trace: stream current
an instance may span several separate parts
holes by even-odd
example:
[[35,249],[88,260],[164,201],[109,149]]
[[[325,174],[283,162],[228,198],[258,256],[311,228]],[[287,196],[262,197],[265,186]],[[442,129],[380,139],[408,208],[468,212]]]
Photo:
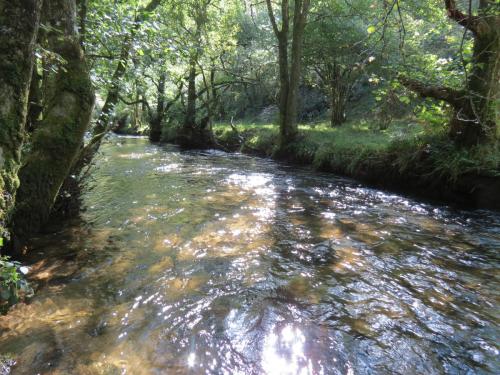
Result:
[[30,276],[39,289],[29,304],[20,304],[0,319],[0,354],[10,354],[16,361],[12,374],[244,374],[500,374],[499,354],[500,288],[500,214],[487,211],[463,211],[369,188],[347,179],[279,164],[269,160],[218,152],[181,152],[175,147],[150,145],[146,139],[117,137],[104,144],[85,194],[82,217],[35,239]]

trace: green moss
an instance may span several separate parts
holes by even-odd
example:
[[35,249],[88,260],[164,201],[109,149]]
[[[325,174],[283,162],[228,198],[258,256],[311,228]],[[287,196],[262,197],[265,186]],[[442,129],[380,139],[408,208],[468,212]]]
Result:
[[22,240],[37,232],[47,219],[51,210],[59,190],[65,179],[68,175],[83,143],[84,134],[90,122],[94,99],[94,94],[87,67],[80,53],[80,47],[77,40],[70,38],[59,40],[60,51],[67,62],[63,68],[59,70],[54,78],[54,95],[46,109],[44,118],[32,139],[31,149],[19,173],[21,184],[17,194],[16,208],[13,217],[13,229],[18,238]]

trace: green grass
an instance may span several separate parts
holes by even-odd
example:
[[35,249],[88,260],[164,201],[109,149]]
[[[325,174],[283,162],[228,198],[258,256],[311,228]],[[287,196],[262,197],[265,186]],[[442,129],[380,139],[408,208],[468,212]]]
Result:
[[[333,129],[326,123],[311,125],[301,125],[299,140],[285,149],[286,159],[303,164],[312,164],[315,168],[355,176],[361,176],[377,173],[417,177],[431,181],[437,178],[447,182],[455,182],[460,175],[471,173],[483,176],[500,176],[500,145],[478,146],[468,150],[456,148],[446,135],[442,126],[427,126],[406,120],[394,123],[384,131],[366,121],[351,122]],[[277,126],[269,124],[244,124],[236,124],[238,134],[227,124],[218,124],[214,126],[214,131],[219,142],[231,149],[266,156],[273,156],[277,149],[279,132]]]

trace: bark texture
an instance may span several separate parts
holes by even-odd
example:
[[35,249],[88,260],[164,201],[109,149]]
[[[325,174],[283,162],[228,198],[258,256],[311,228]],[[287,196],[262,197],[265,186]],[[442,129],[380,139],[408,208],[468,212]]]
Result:
[[52,28],[47,36],[48,48],[62,57],[66,62],[57,72],[48,78],[51,82],[50,86],[55,88],[50,97],[46,97],[43,118],[33,135],[31,150],[19,173],[20,185],[16,207],[13,218],[15,237],[21,242],[38,231],[48,218],[58,192],[69,172],[83,141],[84,134],[89,124],[94,102],[94,93],[76,26],[76,7],[75,0],[46,0],[44,7],[44,15]]
[[15,200],[16,193],[19,183],[18,176],[21,160],[21,149],[24,141],[25,125],[27,116],[29,91],[34,61],[34,50],[40,23],[41,7],[42,0],[0,0],[0,237],[8,237],[7,225]]

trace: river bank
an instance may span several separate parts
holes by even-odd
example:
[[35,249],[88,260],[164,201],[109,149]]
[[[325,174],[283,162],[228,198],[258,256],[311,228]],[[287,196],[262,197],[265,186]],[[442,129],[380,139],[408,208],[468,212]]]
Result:
[[280,155],[276,154],[278,135],[277,127],[270,125],[245,125],[233,126],[226,124],[216,124],[214,130],[217,141],[225,150],[236,151],[257,156],[274,158],[301,165],[310,165],[316,170],[333,173],[353,178],[374,187],[387,189],[437,201],[470,208],[500,209],[500,148],[482,147],[465,150],[456,149],[449,141],[445,134],[419,134],[413,129],[397,127],[386,131],[374,130],[366,126],[350,125],[343,128],[330,128],[323,125],[315,126],[301,126],[301,135],[299,140]]

